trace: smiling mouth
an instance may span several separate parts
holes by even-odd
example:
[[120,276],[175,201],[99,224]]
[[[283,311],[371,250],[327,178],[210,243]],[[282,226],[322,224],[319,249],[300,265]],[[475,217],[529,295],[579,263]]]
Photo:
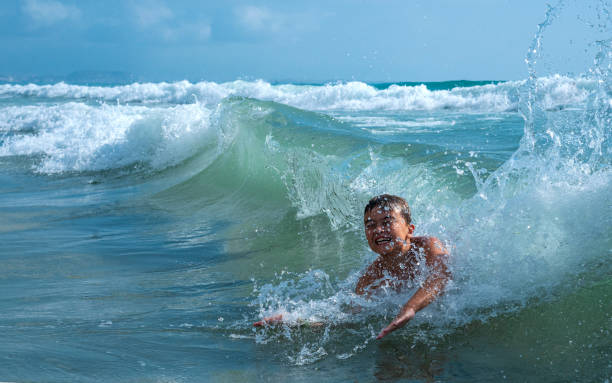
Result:
[[381,245],[390,244],[392,242],[391,238],[387,237],[382,237],[384,238],[379,238],[375,240],[375,242],[377,245]]

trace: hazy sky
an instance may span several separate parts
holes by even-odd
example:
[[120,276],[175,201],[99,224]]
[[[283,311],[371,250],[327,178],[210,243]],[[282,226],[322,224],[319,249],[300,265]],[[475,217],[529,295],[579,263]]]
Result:
[[[313,82],[341,80],[386,81],[407,81],[517,79],[526,77],[525,54],[547,9],[546,2],[537,0],[351,0],[267,1],[245,0],[213,1],[128,0],[124,1],[50,0],[1,0],[0,5],[0,75],[65,74],[75,71],[123,71],[132,73],[139,79],[152,81],[181,79],[222,81],[260,78],[272,81],[287,80]],[[543,42],[549,53],[550,70],[558,72],[580,72],[592,58],[584,50],[594,28],[584,21],[598,9],[589,2],[574,0],[567,3],[545,35]]]

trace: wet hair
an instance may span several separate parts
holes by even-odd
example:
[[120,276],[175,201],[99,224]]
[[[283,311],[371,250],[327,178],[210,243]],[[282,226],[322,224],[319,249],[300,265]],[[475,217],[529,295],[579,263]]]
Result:
[[382,194],[371,198],[365,208],[364,212],[364,216],[373,209],[377,207],[383,208],[387,207],[391,210],[399,210],[401,214],[404,218],[407,224],[411,224],[411,214],[409,206],[406,200],[398,196],[386,194]]

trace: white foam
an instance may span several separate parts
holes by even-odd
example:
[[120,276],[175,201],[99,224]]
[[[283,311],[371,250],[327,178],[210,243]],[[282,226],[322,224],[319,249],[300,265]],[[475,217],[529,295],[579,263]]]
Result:
[[[434,110],[438,109],[488,111],[494,112],[516,110],[519,101],[518,90],[523,83],[519,81],[444,90],[428,90],[425,85],[413,86],[392,85],[386,89],[381,90],[362,82],[353,82],[330,84],[320,86],[283,84],[273,85],[264,81],[237,81],[224,83],[206,82],[192,83],[185,81],[170,83],[136,83],[128,85],[108,87],[72,85],[61,83],[50,85],[16,85],[6,84],[0,85],[0,97],[33,97],[47,99],[80,99],[110,101],[124,103],[192,103],[196,100],[201,103],[208,105],[219,103],[224,97],[239,96],[278,102],[303,109],[324,111],[345,110],[353,111],[370,110]],[[544,101],[545,106],[552,109],[583,102],[589,89],[593,87],[593,80],[555,75],[538,79],[538,94]]]
[[[55,173],[69,171],[92,171],[117,168],[137,164],[145,164],[158,170],[178,163],[191,156],[201,147],[205,145],[210,125],[210,110],[198,104],[180,105],[172,107],[155,107],[111,105],[92,106],[77,102],[64,103],[66,104],[16,107],[5,107],[0,114],[0,130],[18,132],[5,137],[0,147],[0,156],[39,156],[43,159],[36,166],[37,171],[45,173]],[[33,129],[31,133],[26,132]]]

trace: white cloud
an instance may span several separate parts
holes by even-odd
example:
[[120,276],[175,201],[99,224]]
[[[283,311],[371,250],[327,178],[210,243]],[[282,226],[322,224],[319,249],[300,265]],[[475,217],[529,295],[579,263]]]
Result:
[[248,30],[259,32],[268,31],[273,32],[277,32],[284,28],[287,19],[283,14],[272,12],[266,8],[254,6],[243,6],[235,9],[234,12],[237,17],[240,24]]
[[198,41],[205,41],[209,39],[211,34],[211,27],[209,23],[203,21],[191,22],[180,22],[174,12],[162,1],[156,0],[131,1],[130,6],[137,26],[144,31],[152,36],[156,36],[165,42]]
[[60,22],[71,20],[77,20],[80,18],[81,14],[80,10],[76,7],[62,4],[58,1],[50,0],[26,0],[22,2],[22,11],[36,24],[40,26],[48,26]]
[[319,28],[320,19],[325,16],[318,12],[307,11],[295,12],[285,12],[272,9],[265,7],[252,5],[237,6],[233,10],[237,25],[252,38],[254,35],[258,35],[256,39],[267,38],[272,38],[281,41],[287,41],[294,42],[300,39],[304,35]]
[[131,7],[137,23],[142,27],[148,27],[163,23],[174,18],[173,12],[163,2],[150,0],[148,1],[131,2]]

